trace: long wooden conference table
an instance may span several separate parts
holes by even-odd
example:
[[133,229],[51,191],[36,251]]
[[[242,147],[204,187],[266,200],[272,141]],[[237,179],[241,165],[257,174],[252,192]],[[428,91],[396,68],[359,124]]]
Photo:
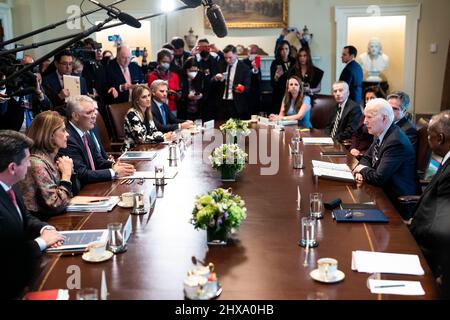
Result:
[[[349,299],[379,300],[392,299],[438,299],[438,293],[433,276],[419,248],[398,214],[381,189],[367,185],[359,187],[352,183],[320,179],[313,176],[311,160],[350,162],[352,157],[337,158],[321,157],[320,152],[326,150],[343,150],[339,143],[332,146],[303,145],[305,168],[301,170],[293,169],[289,146],[296,127],[287,127],[285,131],[274,133],[280,143],[278,175],[270,176],[260,175],[260,164],[248,164],[235,183],[222,183],[218,174],[209,164],[202,161],[202,151],[189,147],[184,159],[178,166],[179,171],[174,180],[166,180],[163,197],[158,199],[153,211],[145,215],[131,217],[133,231],[128,243],[128,250],[104,262],[95,264],[83,261],[80,255],[45,254],[41,272],[35,283],[34,290],[66,289],[72,265],[81,269],[81,287],[100,287],[102,271],[104,270],[110,299],[184,299],[183,280],[195,262],[214,263],[223,291],[219,299],[245,299],[302,300],[316,297],[334,300]],[[351,257],[354,250],[417,254],[425,271],[425,276],[415,276],[382,274],[380,279],[420,281],[426,293],[424,296],[372,295],[366,284],[370,274],[351,271]],[[196,230],[190,223],[195,197],[219,187],[230,188],[245,200],[249,216],[242,224],[231,246],[207,246],[205,230]],[[311,249],[308,268],[304,266],[305,250],[299,246],[301,217],[309,215],[309,195],[312,191],[324,193],[324,202],[340,197],[344,203],[375,202],[379,209],[383,210],[389,219],[388,224],[348,223],[335,223],[328,209],[317,225],[319,247]],[[125,223],[130,215],[130,210],[117,207],[111,213],[69,213],[52,218],[49,222],[60,230],[105,229],[108,223],[117,222]],[[82,190],[81,195],[105,196],[116,195],[131,191],[144,193],[147,198],[155,180],[145,180],[144,184],[121,185],[119,181],[89,185]],[[345,280],[335,284],[323,284],[312,279],[309,273],[317,267],[316,260],[323,257],[331,257],[338,260],[340,270],[345,273]],[[138,171],[153,170],[156,164],[163,164],[168,168],[168,146],[140,146],[138,150],[157,150],[158,155],[154,160],[134,162]],[[296,210],[297,186],[300,186],[302,197],[300,213]],[[303,136],[323,136],[322,132],[313,130]],[[194,139],[202,139],[198,134]]]

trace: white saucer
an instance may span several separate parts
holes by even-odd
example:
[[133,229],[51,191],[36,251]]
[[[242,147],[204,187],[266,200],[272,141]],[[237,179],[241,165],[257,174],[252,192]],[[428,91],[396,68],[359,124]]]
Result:
[[86,252],[82,255],[82,259],[88,262],[93,262],[93,263],[106,261],[108,260],[114,255],[113,252],[106,250],[104,254],[100,257],[96,258],[93,258],[90,254],[90,252]]
[[319,269],[316,269],[312,271],[311,270],[310,275],[314,280],[325,283],[336,283],[341,281],[345,278],[345,274],[342,271],[338,270],[337,269],[336,274],[334,278],[330,279],[325,279],[320,276]]
[[133,205],[128,206],[124,204],[121,200],[117,205],[122,208],[133,208]]

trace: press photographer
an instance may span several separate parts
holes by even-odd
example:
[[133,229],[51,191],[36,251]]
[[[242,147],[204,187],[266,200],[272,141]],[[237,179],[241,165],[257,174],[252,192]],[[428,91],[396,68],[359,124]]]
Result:
[[[9,129],[24,132],[29,126],[33,118],[38,114],[43,111],[51,109],[52,105],[50,101],[44,93],[42,86],[42,79],[36,66],[30,71],[26,72],[20,76],[9,81],[0,88],[0,129]],[[33,58],[26,54],[20,62],[13,54],[0,57],[0,79],[5,79],[28,65],[34,62]]]

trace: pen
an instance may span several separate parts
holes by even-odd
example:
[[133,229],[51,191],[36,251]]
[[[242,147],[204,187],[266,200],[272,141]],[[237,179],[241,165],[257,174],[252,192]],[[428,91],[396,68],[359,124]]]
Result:
[[373,288],[384,288],[399,287],[405,287],[405,285],[403,284],[399,284],[397,285],[386,285],[376,286]]
[[99,199],[97,200],[92,200],[88,202],[91,203],[96,203],[103,202],[109,199]]

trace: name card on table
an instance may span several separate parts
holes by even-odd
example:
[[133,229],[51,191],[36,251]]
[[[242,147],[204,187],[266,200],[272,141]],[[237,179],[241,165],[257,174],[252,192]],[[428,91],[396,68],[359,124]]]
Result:
[[127,221],[124,226],[123,231],[123,235],[124,243],[125,245],[128,241],[131,235],[132,231],[132,222],[131,215],[130,215],[127,220]]
[[152,209],[155,205],[157,197],[157,193],[156,188],[155,186],[152,186],[152,188],[150,192],[149,199],[150,209]]
[[265,125],[269,125],[269,119],[265,117],[259,117],[259,123]]
[[215,125],[215,121],[213,120],[209,121],[204,123],[204,130],[207,130],[214,129]]

